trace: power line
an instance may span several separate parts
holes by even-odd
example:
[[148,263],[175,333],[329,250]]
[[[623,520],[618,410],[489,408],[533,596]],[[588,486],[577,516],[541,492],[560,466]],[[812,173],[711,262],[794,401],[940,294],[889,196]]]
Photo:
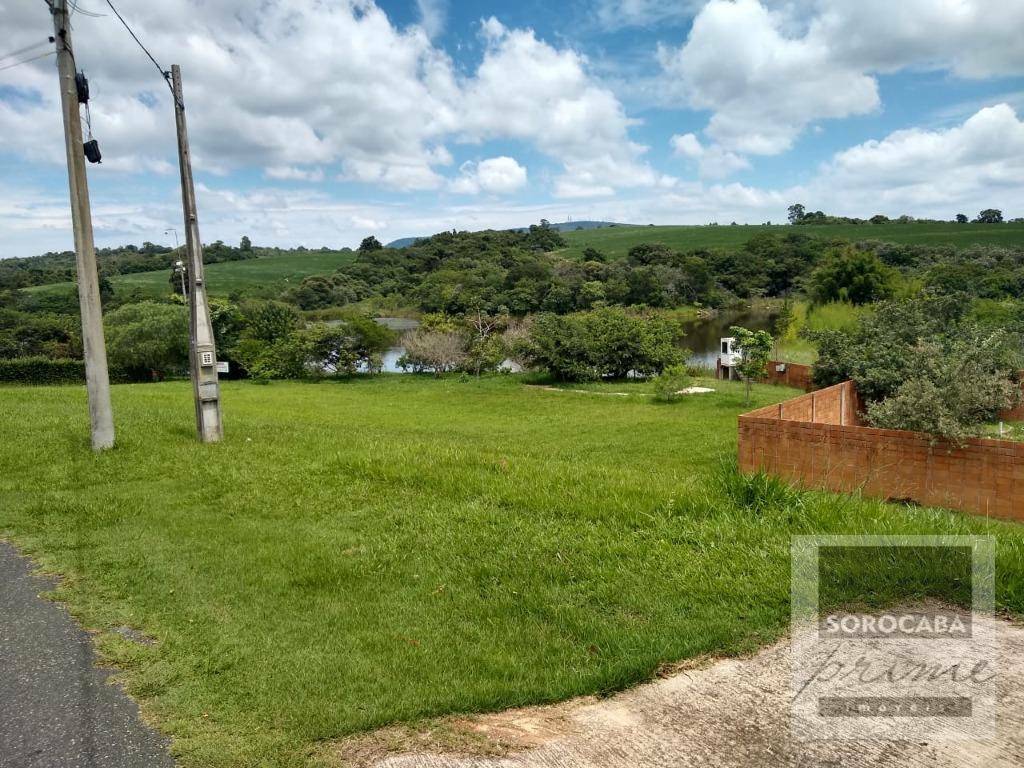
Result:
[[173,96],[174,92],[170,80],[169,72],[162,68],[155,58],[143,44],[139,38],[118,11],[110,0],[106,0],[108,5],[138,45],[151,61],[160,73],[162,77],[165,81]]
[[17,62],[3,66],[0,66],[0,71],[7,70],[51,55],[55,55],[56,51],[48,51],[33,57]]
[[42,42],[36,43],[0,56],[0,60],[2,60],[16,57],[40,47],[51,44],[54,38],[50,38]]

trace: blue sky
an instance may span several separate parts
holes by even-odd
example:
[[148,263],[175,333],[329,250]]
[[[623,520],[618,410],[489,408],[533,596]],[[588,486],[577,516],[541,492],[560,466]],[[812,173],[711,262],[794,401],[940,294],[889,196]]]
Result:
[[[899,214],[947,218],[993,205],[1016,217],[1024,213],[1024,49],[1015,38],[1024,25],[1024,0],[904,0],[898,5],[878,0],[577,0],[565,1],[333,0],[320,8],[311,0],[120,1],[119,8],[164,66],[179,62],[184,69],[204,240],[237,241],[243,234],[266,245],[352,246],[369,233],[386,239],[450,229],[521,226],[541,219],[596,218],[637,223],[780,222],[790,202],[846,215]],[[171,104],[159,75],[112,15],[74,17],[77,60],[91,77],[93,128],[106,160],[89,171],[98,245],[173,240],[166,230],[181,227]],[[71,247],[63,150],[53,57],[0,71],[0,258]],[[0,0],[7,38],[1,54],[46,40],[50,23],[43,4]],[[101,14],[101,4],[84,0],[81,7]]]

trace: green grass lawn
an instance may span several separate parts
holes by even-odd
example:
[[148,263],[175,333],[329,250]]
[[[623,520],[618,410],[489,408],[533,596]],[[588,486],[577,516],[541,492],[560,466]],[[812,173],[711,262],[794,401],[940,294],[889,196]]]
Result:
[[616,227],[563,233],[570,246],[558,253],[576,257],[581,256],[585,248],[592,247],[612,258],[623,258],[633,246],[643,243],[662,243],[680,251],[701,248],[735,248],[743,245],[754,236],[765,232],[782,233],[793,231],[821,237],[838,237],[855,241],[873,239],[899,243],[936,245],[949,244],[962,248],[978,243],[1011,246],[1024,246],[1024,224],[995,225],[942,223],[937,224],[913,223],[912,224],[791,226],[787,225],[695,226]]
[[[396,376],[343,382],[223,385],[226,442],[206,447],[195,443],[190,386],[184,382],[113,387],[119,447],[103,456],[89,452],[85,396],[82,388],[0,388],[4,415],[0,453],[0,532],[65,579],[58,595],[88,627],[99,630],[98,646],[119,667],[148,716],[172,737],[182,766],[308,766],[324,742],[382,725],[456,712],[491,710],[622,688],[648,677],[663,663],[701,655],[746,652],[785,633],[789,612],[789,538],[796,533],[993,533],[999,537],[999,606],[1024,611],[1023,528],[949,513],[797,491],[761,479],[743,480],[733,473],[737,415],[745,410],[741,384],[713,382],[717,392],[661,406],[629,384],[596,385],[596,391],[627,391],[626,398],[548,391],[511,376],[467,381]],[[856,573],[843,599],[871,602],[932,593],[941,577],[909,567],[894,584]],[[109,630],[126,624],[157,639],[152,647],[133,644]],[[757,386],[754,407],[791,397],[794,390]]]
[[[204,267],[209,294],[223,296],[242,291],[276,298],[289,284],[295,284],[310,275],[331,273],[355,259],[355,252],[326,251],[311,251],[299,253],[267,256],[249,260],[211,264]],[[111,282],[116,293],[137,290],[150,297],[161,297],[169,293],[169,269],[147,272],[113,276]],[[74,291],[73,283],[61,283],[24,289],[25,291],[50,293]]]

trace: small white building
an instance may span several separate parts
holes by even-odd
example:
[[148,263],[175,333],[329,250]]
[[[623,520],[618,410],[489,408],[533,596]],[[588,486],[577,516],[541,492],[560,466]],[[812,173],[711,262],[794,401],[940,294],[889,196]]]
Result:
[[719,379],[730,380],[737,380],[740,378],[735,366],[740,364],[742,357],[741,353],[736,349],[736,339],[733,337],[725,337],[720,339],[720,350],[717,367],[717,374]]

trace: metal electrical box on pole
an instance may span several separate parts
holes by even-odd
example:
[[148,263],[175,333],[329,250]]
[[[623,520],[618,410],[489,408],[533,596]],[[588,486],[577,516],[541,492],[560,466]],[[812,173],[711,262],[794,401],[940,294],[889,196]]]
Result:
[[66,0],[52,0],[51,9],[53,18],[67,159],[84,356],[91,426],[91,443],[95,451],[113,448],[115,437],[97,267],[86,170],[80,111],[80,93],[76,80],[76,69]]
[[218,442],[223,436],[214,332],[210,318],[204,275],[202,248],[198,225],[195,195],[183,98],[180,67],[173,64],[171,72],[173,98],[174,97],[186,241],[188,284],[188,297],[190,312],[190,370],[194,393],[197,431],[200,441],[205,443]]

